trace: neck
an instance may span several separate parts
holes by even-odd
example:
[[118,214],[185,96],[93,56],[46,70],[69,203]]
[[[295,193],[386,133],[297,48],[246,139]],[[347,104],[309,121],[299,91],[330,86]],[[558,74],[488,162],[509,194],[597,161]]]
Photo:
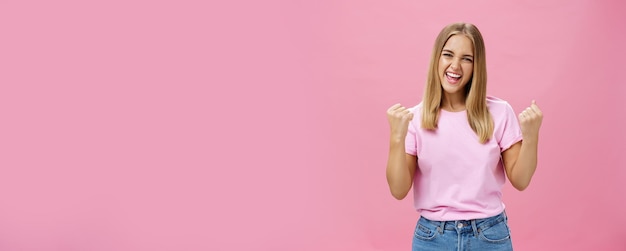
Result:
[[466,108],[465,102],[466,98],[463,94],[458,93],[454,94],[450,94],[444,93],[443,98],[441,105],[442,109],[449,111],[453,111],[452,112],[465,110]]

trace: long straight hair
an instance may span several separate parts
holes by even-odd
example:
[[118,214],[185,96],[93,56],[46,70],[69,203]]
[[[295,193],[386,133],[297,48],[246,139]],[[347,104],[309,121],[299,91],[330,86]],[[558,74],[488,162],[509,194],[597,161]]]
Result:
[[486,56],[484,42],[481,34],[477,27],[472,24],[466,23],[455,23],[447,26],[440,32],[436,39],[432,53],[427,80],[426,87],[423,98],[422,120],[421,123],[423,129],[436,130],[443,98],[443,89],[439,74],[439,62],[443,48],[449,38],[455,35],[462,35],[467,37],[473,42],[473,51],[474,55],[472,76],[465,88],[465,101],[467,112],[467,117],[469,125],[479,138],[480,143],[485,143],[489,140],[493,133],[494,127],[492,118],[487,107],[486,98],[487,81]]

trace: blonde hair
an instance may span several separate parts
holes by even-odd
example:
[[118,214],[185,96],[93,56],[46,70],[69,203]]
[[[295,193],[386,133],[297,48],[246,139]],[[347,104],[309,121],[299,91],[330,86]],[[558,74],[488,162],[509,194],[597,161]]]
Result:
[[485,143],[489,140],[493,133],[494,127],[492,118],[487,107],[486,98],[487,79],[485,46],[482,36],[477,27],[472,24],[466,23],[455,23],[447,26],[440,32],[436,39],[432,53],[423,100],[422,119],[421,123],[423,128],[433,130],[437,128],[438,121],[443,95],[443,90],[440,79],[438,66],[443,48],[449,38],[455,35],[464,35],[472,41],[473,45],[473,71],[472,76],[465,88],[466,105],[468,122],[471,127],[478,137],[481,143]]

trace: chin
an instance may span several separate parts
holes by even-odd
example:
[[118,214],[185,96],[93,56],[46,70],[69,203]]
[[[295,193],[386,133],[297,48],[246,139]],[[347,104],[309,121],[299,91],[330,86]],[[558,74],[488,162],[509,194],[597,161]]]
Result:
[[464,91],[465,87],[465,85],[452,85],[446,82],[442,85],[442,89],[447,93],[453,94],[455,93]]
[[450,89],[444,88],[444,92],[448,94],[453,94],[460,93],[461,91],[461,89],[454,88],[456,89]]

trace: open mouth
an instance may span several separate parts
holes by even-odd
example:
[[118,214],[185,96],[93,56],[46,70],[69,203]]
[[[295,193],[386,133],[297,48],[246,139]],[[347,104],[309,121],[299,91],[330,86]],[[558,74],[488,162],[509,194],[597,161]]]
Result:
[[450,72],[446,72],[446,76],[447,80],[450,84],[454,84],[458,83],[462,76],[462,75]]

